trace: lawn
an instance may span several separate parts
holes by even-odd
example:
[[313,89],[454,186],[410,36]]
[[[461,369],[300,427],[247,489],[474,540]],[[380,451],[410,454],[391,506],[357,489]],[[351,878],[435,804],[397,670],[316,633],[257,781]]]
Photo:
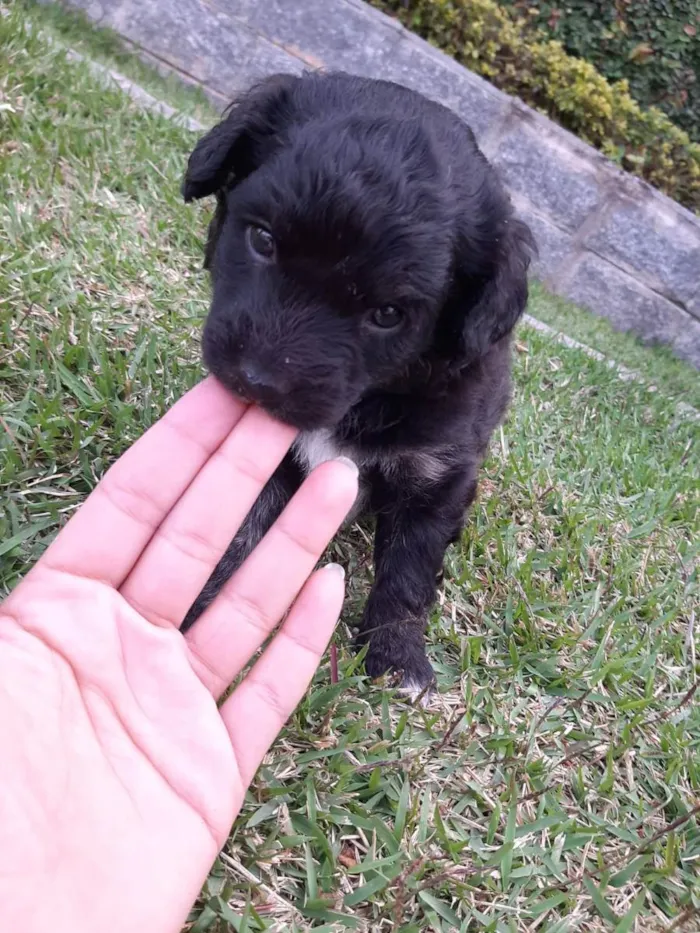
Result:
[[[605,365],[524,326],[517,337],[515,402],[484,469],[480,496],[462,540],[448,555],[445,579],[430,627],[430,653],[439,676],[440,694],[428,710],[416,709],[363,676],[343,625],[337,636],[341,682],[332,685],[327,663],[260,771],[188,925],[190,932],[231,930],[514,931],[696,931],[700,928],[700,715],[695,620],[698,604],[698,423],[678,410],[678,398],[690,399],[698,375],[660,353],[619,338],[620,360],[629,352],[657,387],[622,380]],[[207,307],[207,281],[200,268],[207,209],[180,203],[179,182],[193,136],[161,117],[141,112],[124,95],[101,87],[85,66],[68,61],[36,31],[44,13],[14,4],[0,20],[0,594],[11,587],[120,452],[201,376],[197,335]],[[331,547],[350,574],[344,622],[354,619],[371,580],[369,529],[353,528]],[[558,304],[537,288],[529,313],[550,320]],[[599,323],[578,311],[594,338]],[[27,14],[35,23],[31,35],[22,26]]]

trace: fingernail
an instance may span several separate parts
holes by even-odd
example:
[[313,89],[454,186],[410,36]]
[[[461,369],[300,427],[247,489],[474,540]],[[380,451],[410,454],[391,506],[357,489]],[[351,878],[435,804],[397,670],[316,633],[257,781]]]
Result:
[[359,472],[357,464],[349,458],[344,456],[339,457],[335,458],[337,462],[341,463],[353,471],[353,473],[357,476]]
[[345,570],[340,564],[336,563],[329,563],[322,568],[324,572],[329,572],[344,580],[345,576]]

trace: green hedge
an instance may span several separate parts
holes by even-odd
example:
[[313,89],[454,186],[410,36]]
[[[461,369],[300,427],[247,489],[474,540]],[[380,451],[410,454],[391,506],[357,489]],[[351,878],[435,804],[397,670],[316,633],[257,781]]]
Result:
[[540,0],[536,5],[530,0],[499,0],[500,4],[513,8],[532,32],[561,41],[566,52],[591,62],[609,82],[627,78],[631,94],[643,107],[658,106],[696,142],[700,142],[700,0],[627,0],[617,3],[606,0]]
[[695,212],[700,214],[700,145],[695,143],[661,111],[653,107],[645,110],[630,96],[628,83],[624,79],[611,84],[588,62],[568,55],[558,41],[530,41],[520,23],[492,0],[372,0],[375,6],[395,15],[408,27],[502,90],[523,100],[597,148],[628,171],[642,177]]

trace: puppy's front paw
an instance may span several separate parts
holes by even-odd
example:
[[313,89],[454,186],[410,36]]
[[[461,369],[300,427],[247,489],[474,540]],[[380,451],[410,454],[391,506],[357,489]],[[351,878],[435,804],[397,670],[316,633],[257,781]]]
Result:
[[415,622],[384,624],[367,633],[360,632],[357,639],[358,645],[369,644],[365,660],[366,673],[372,678],[376,678],[390,671],[400,672],[401,678],[398,689],[408,694],[414,701],[421,694],[426,698],[435,686],[435,675],[426,655],[423,633]]

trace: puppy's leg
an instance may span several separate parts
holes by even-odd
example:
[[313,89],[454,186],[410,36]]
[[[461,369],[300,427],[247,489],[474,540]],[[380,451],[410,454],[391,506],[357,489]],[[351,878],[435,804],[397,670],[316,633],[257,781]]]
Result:
[[357,639],[359,644],[369,645],[365,662],[367,673],[374,678],[392,669],[402,672],[401,687],[415,697],[434,682],[434,674],[425,652],[424,636],[430,609],[435,599],[438,580],[446,549],[460,534],[466,510],[476,494],[476,465],[465,471],[451,476],[412,494],[389,484],[381,490],[375,539],[375,581],[365,609]]
[[285,506],[300,484],[301,476],[299,468],[289,455],[283,462],[264,488],[261,494],[246,518],[243,524],[185,617],[181,627],[183,633],[188,630],[213,600],[230,577],[257,545],[281,513]]

